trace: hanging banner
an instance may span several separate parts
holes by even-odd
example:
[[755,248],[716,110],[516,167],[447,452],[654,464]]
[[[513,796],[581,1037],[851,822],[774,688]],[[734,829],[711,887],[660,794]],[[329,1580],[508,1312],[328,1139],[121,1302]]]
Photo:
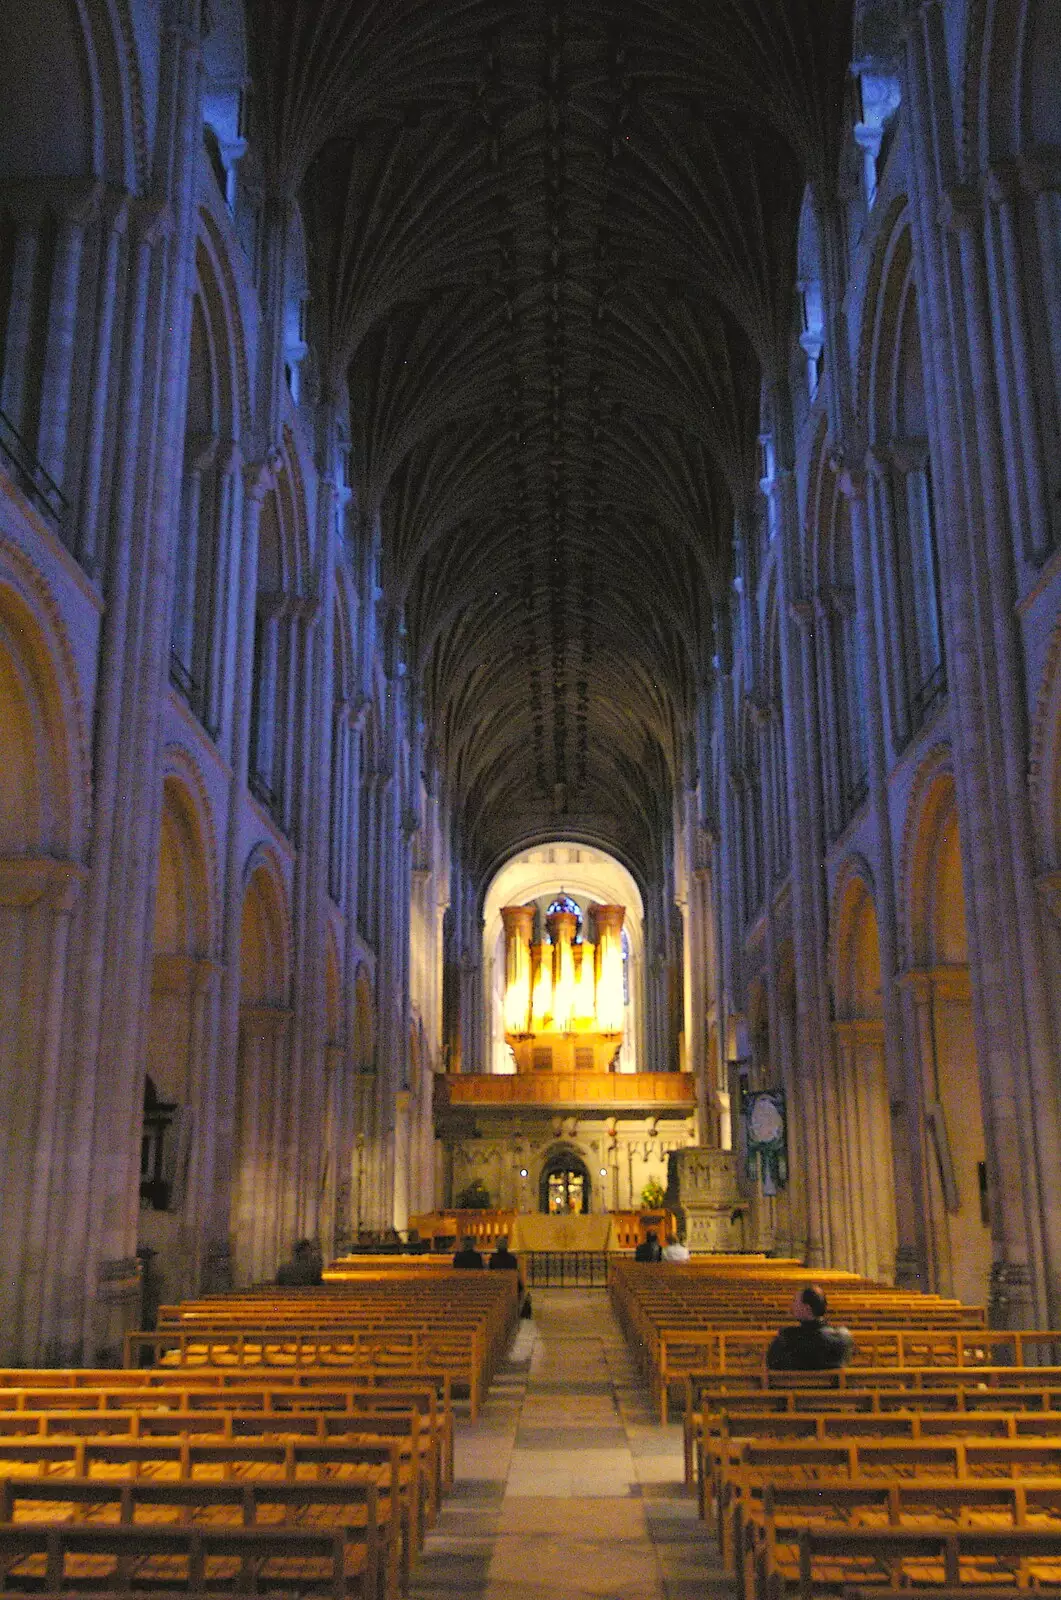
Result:
[[763,1195],[772,1196],[787,1185],[787,1130],[784,1090],[747,1092],[743,1095],[741,1108],[745,1127],[747,1156],[746,1175],[750,1181],[761,1180]]

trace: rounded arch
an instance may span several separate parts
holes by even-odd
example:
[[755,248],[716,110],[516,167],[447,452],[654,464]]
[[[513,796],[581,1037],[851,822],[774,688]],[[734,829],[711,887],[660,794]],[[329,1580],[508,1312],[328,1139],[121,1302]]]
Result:
[[831,924],[833,930],[833,985],[837,1016],[839,1020],[879,1019],[883,1016],[880,947],[872,872],[863,858],[854,856],[843,863],[834,894]]
[[0,98],[5,113],[0,130],[0,168],[8,177],[33,180],[96,177],[133,191],[144,175],[146,140],[136,49],[125,4],[113,5],[104,0],[35,0],[35,4],[5,7],[0,30]]
[[206,956],[212,945],[213,912],[206,853],[196,805],[191,793],[175,774],[164,778],[158,857],[158,870],[154,924],[154,955],[180,955],[201,958]]
[[954,778],[949,746],[938,746],[925,758],[917,775],[911,797],[901,856],[902,903],[906,908],[905,936],[911,964],[922,967],[963,964],[968,960],[964,890]]
[[240,943],[241,1004],[281,1007],[288,1001],[291,944],[287,897],[279,862],[270,847],[262,844],[252,853],[245,871]]
[[878,230],[876,247],[865,278],[858,350],[857,404],[868,438],[874,437],[874,409],[880,384],[879,374],[882,358],[892,350],[897,324],[896,305],[911,278],[913,257],[910,220],[907,197],[899,194],[894,198]]
[[1061,0],[979,0],[972,10],[967,32],[964,91],[964,139],[967,171],[984,173],[991,167],[1037,148],[1061,147],[1061,102],[1056,91],[1061,74]]
[[1055,871],[1061,867],[1061,617],[1055,624],[1048,646],[1032,723],[1029,780],[1039,866],[1044,870]]
[[220,886],[221,866],[212,803],[201,771],[192,754],[181,744],[169,744],[163,753],[163,782],[179,795],[197,844],[202,853],[206,918],[203,953],[216,953],[220,938],[220,920],[217,912],[221,901]]
[[375,1038],[376,1026],[373,984],[367,967],[362,963],[357,970],[354,987],[354,1030],[353,1053],[355,1069],[359,1072],[368,1072],[373,1068],[375,1056]]
[[483,901],[483,972],[485,1014],[489,1020],[490,1059],[484,1070],[498,1072],[512,1071],[511,1058],[504,1040],[503,1012],[504,934],[502,907],[551,898],[559,888],[588,903],[624,905],[626,912],[623,930],[627,933],[626,1008],[619,1070],[635,1070],[642,1053],[639,1035],[643,1011],[642,988],[645,953],[644,904],[639,886],[631,873],[617,858],[603,851],[565,839],[522,851],[510,857],[488,883]]
[[46,855],[75,859],[80,855],[87,809],[87,777],[83,718],[74,670],[58,617],[33,588],[14,588],[0,579],[0,855]]
[[561,1214],[574,1211],[580,1214],[588,1214],[592,1208],[592,1182],[587,1156],[571,1141],[551,1145],[543,1155],[538,1181],[539,1209],[544,1213],[552,1212]]
[[325,1040],[329,1048],[337,1048],[342,1046],[342,1022],[343,1018],[341,972],[338,946],[334,929],[329,925],[326,938],[324,985],[325,1013]]

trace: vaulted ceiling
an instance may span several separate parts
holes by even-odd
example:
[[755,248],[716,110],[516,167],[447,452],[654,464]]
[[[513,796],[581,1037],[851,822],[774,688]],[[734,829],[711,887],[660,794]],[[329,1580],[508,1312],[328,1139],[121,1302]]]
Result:
[[250,0],[250,27],[256,58],[256,128],[274,194],[301,199],[313,271],[314,327],[324,378],[349,393],[353,477],[365,527],[380,513],[385,596],[404,616],[410,661],[440,772],[466,849],[485,867],[522,843],[554,833],[594,840],[648,873],[685,766],[693,700],[712,656],[712,608],[728,586],[734,502],[754,484],[761,378],[784,372],[792,332],[796,226],[805,183],[835,175],[851,41],[850,0]]

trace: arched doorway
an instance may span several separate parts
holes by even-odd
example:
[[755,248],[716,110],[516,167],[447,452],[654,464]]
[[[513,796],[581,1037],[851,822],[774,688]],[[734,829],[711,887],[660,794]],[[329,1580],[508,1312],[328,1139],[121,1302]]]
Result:
[[147,1081],[152,1092],[145,1095],[141,1166],[141,1204],[138,1233],[139,1245],[156,1253],[151,1269],[159,1297],[172,1300],[190,1292],[197,1275],[195,1222],[198,1199],[193,1172],[194,1130],[208,1126],[210,1084],[203,1065],[209,1059],[211,1010],[216,968],[209,958],[212,930],[209,879],[202,823],[190,788],[179,774],[171,771],[164,779],[153,932],[153,952],[146,1046]]
[[232,1207],[235,1276],[238,1285],[274,1277],[283,1247],[289,1248],[294,1240],[283,1237],[283,1158],[286,1144],[291,1087],[289,1081],[289,959],[286,910],[280,877],[270,857],[263,855],[249,877],[242,910],[240,960],[241,981],[239,1050],[237,1069],[235,1174]]
[[841,1135],[840,1157],[845,1181],[851,1252],[847,1265],[877,1280],[893,1280],[897,1234],[889,1092],[885,1059],[881,964],[876,908],[865,877],[852,872],[841,892],[837,914],[835,992],[837,1019],[834,1023],[836,1045],[838,1112]]
[[57,646],[16,591],[0,584],[0,1016],[0,1196],[6,1216],[20,1221],[6,1230],[0,1253],[0,1359],[32,1359],[38,1349],[55,1258],[49,1256],[50,1230],[67,1227],[59,1209],[49,1212],[49,1199],[64,1162],[64,1099],[59,1090],[62,1040],[61,1021],[67,977],[67,948],[81,873],[74,859],[77,730],[69,687],[63,680]]
[[550,1215],[588,1214],[591,1208],[592,1191],[589,1170],[582,1158],[572,1149],[563,1149],[553,1153],[543,1165],[539,1185],[539,1205],[542,1213]]
[[992,1256],[990,1227],[987,1212],[986,1147],[982,1108],[982,1091],[974,1030],[959,827],[953,776],[944,768],[929,782],[911,860],[911,942],[916,961],[905,977],[913,1013],[924,1105],[923,1134],[934,1289],[976,1305],[986,1302]]

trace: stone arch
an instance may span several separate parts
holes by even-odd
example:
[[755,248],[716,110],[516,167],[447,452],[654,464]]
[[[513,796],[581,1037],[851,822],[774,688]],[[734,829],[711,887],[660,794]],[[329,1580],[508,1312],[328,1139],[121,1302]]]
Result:
[[875,931],[875,891],[871,869],[862,856],[847,857],[840,870],[832,897],[831,932],[831,961],[835,1009],[838,1019],[881,1016],[879,944],[873,947],[872,936]]
[[81,841],[80,732],[75,678],[68,668],[61,631],[31,584],[19,589],[0,581],[0,985],[5,1021],[0,1031],[0,1200],[21,1225],[11,1229],[0,1257],[0,1351],[6,1359],[32,1359],[37,1347],[49,1263],[45,1246],[52,1161],[62,1139],[59,1073],[70,926],[84,873],[77,859]]
[[1061,146],[1061,102],[1056,91],[1061,72],[1061,3],[1057,0],[978,0],[967,26],[964,83],[964,132],[967,172],[974,174],[1033,150]]
[[588,1155],[572,1141],[551,1144],[543,1154],[538,1180],[539,1210],[544,1213],[549,1211],[550,1178],[563,1173],[571,1173],[581,1179],[581,1201],[580,1214],[588,1214],[593,1208],[593,1187]]
[[906,939],[911,962],[904,977],[923,1094],[930,1241],[934,1286],[974,1304],[986,1300],[991,1262],[990,1230],[980,1202],[986,1180],[983,1092],[973,1019],[965,908],[964,875],[954,779],[946,747],[936,747],[921,765],[911,798],[902,856],[902,903],[906,909]]
[[8,718],[4,752],[13,765],[3,773],[0,797],[0,856],[43,854],[57,858],[79,859],[84,849],[91,799],[85,716],[74,657],[55,602],[25,558],[13,545],[1,544],[0,549],[0,661],[9,680],[0,701],[0,719]]
[[371,1072],[375,1064],[375,1036],[376,1026],[374,992],[372,981],[366,966],[362,963],[357,969],[354,994],[354,1059],[357,1070],[363,1073]]
[[226,534],[232,523],[231,509],[236,493],[237,460],[231,444],[240,433],[243,404],[236,352],[241,341],[239,312],[219,272],[213,236],[201,217],[196,246],[195,287],[191,304],[181,491],[176,533],[174,597],[171,627],[171,678],[207,730],[215,733],[221,720],[223,611],[219,601],[228,565]]
[[326,934],[324,973],[324,1056],[325,1078],[321,1137],[320,1200],[319,1210],[321,1242],[326,1258],[342,1252],[349,1244],[350,1173],[349,1169],[350,1121],[350,1071],[345,1042],[344,1014],[339,946],[334,926],[329,923]]
[[295,734],[297,720],[291,713],[292,701],[303,674],[307,634],[301,625],[302,602],[309,582],[307,505],[297,446],[289,430],[285,428],[277,476],[262,505],[259,528],[250,760],[251,788],[284,831],[290,828],[296,759]]
[[841,1135],[836,1174],[844,1184],[853,1268],[875,1278],[890,1280],[894,1275],[898,1235],[890,1104],[885,1050],[880,943],[872,875],[865,861],[855,856],[843,864],[836,888],[832,922],[833,938],[834,1034],[837,1069],[837,1111]]
[[241,921],[241,1002],[282,1007],[288,1003],[291,941],[291,928],[286,889],[279,860],[270,846],[261,845],[250,856],[244,876],[243,910]]
[[[152,1290],[164,1299],[186,1294],[194,1288],[194,1230],[189,1218],[200,1197],[195,1191],[196,1156],[212,1113],[213,1076],[209,1069],[219,967],[211,957],[216,935],[217,914],[207,822],[209,812],[189,775],[195,769],[182,753],[171,749],[166,754],[159,827],[151,970],[146,1033],[146,1092],[143,1148],[149,1155],[138,1226],[138,1244],[155,1252],[152,1264]],[[159,1103],[167,1110],[160,1120]]]
[[279,864],[270,847],[260,846],[252,855],[245,872],[240,941],[240,1000],[235,1122],[236,1127],[232,1219],[234,1273],[239,1284],[274,1276],[284,1248],[290,1243],[283,1236],[286,1207],[284,1153],[294,1089],[290,1074],[289,1003],[291,944],[287,899]]
[[941,704],[946,691],[941,596],[920,307],[911,230],[903,222],[892,238],[876,306],[865,409],[870,449],[869,506],[875,529],[883,619],[881,643],[887,682],[886,702],[894,748],[902,750]]
[[1029,782],[1040,889],[1057,925],[1061,930],[1061,622],[1060,618],[1055,624],[1046,652],[1032,724],[1030,747]]
[[103,102],[97,43],[86,6],[74,0],[41,0],[33,5],[6,7],[0,32],[0,101],[6,109],[0,134],[0,168],[7,176],[32,179],[102,176],[104,169],[104,129],[110,110]]

